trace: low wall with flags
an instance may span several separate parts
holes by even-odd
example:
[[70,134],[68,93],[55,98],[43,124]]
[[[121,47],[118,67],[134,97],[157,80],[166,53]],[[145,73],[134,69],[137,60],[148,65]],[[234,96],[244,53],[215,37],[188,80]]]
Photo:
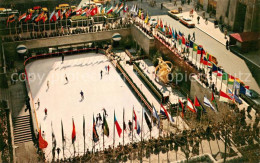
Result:
[[[215,108],[215,106],[213,102],[211,102],[212,93],[211,89],[202,84],[198,79],[197,76],[193,76],[191,77],[191,81],[190,96],[188,96],[192,99],[196,98],[194,97],[196,96],[207,111],[207,114],[214,116],[216,116],[216,114],[209,108],[203,104],[204,99],[204,95],[211,103]],[[220,112],[225,109],[232,109],[232,106],[227,103],[219,101],[219,96],[215,95],[215,99],[218,107],[219,112]]]
[[82,43],[98,41],[107,40],[111,40],[113,35],[113,34],[118,33],[120,34],[122,38],[127,36],[131,35],[131,31],[130,28],[124,28],[120,29],[117,29],[113,30],[96,32],[92,33],[83,33],[70,35],[55,37],[44,38],[38,39],[26,40],[24,41],[8,42],[4,44],[9,45],[15,45],[13,46],[14,50],[17,46],[17,45],[22,44],[26,46],[28,50],[29,49],[42,48],[46,47],[61,46],[65,45],[78,44]]
[[146,54],[149,54],[151,49],[155,48],[154,47],[154,39],[155,38],[151,37],[145,33],[135,25],[134,24],[131,28],[131,30],[132,36],[135,42],[143,49]]

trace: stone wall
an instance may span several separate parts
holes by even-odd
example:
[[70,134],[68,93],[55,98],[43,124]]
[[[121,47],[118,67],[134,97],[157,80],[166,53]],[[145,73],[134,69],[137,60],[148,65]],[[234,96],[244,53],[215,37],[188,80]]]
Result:
[[154,38],[150,37],[144,33],[144,32],[139,29],[134,25],[131,28],[131,33],[135,42],[143,49],[146,54],[149,54],[151,49],[155,48],[154,47]]
[[124,28],[126,29],[121,29],[110,31],[105,31],[93,33],[84,33],[72,35],[57,37],[44,38],[40,39],[30,40],[16,42],[4,43],[7,45],[14,44],[15,47],[14,47],[16,50],[16,46],[20,44],[26,45],[27,49],[31,49],[47,47],[60,46],[73,44],[77,44],[89,42],[107,40],[111,40],[114,33],[121,33],[119,34],[123,37],[129,36],[131,33],[131,32],[130,28]]
[[[232,30],[237,29],[237,22],[240,18],[240,12],[238,8],[238,6],[240,2],[237,0],[218,0],[217,4],[216,17],[217,20],[220,20],[221,15],[222,17],[222,19],[225,24],[231,27]],[[258,1],[259,0],[241,0],[241,3],[245,5],[246,5],[246,12],[244,26],[244,32],[254,31],[255,32],[260,31],[260,22],[259,17],[260,19],[259,6],[260,5]],[[228,15],[226,15],[227,13],[228,11]]]
[[190,66],[187,62],[182,59],[181,59],[175,54],[164,45],[156,38],[155,37],[154,45],[155,43],[155,48],[162,53],[164,57],[165,57],[172,62],[178,67],[180,67],[183,72],[185,71],[189,76],[192,73],[198,73],[196,69]]

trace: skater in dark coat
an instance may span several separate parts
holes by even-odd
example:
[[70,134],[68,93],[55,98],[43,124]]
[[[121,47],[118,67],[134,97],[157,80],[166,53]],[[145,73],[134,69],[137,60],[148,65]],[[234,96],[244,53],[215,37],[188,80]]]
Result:
[[102,80],[103,71],[101,69],[100,73],[101,77]]
[[80,94],[81,96],[81,100],[84,100],[84,94],[82,90],[81,90]]
[[62,64],[64,61],[64,55],[63,52],[61,58],[62,56]]

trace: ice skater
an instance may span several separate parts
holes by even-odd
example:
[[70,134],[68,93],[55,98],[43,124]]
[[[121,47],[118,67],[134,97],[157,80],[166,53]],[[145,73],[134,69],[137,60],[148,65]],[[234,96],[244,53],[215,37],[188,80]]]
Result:
[[69,82],[67,77],[65,73],[65,76],[66,84]]
[[107,73],[107,66],[105,66],[105,69]]
[[62,52],[62,64],[64,61],[64,54]]
[[37,107],[38,110],[40,106],[40,102],[39,97],[37,101],[38,102],[34,103],[38,105],[38,109]]
[[49,88],[49,79],[47,82],[47,91]]
[[85,100],[84,99],[84,94],[82,90],[81,91],[80,93],[81,97],[81,101]]
[[108,64],[107,68],[108,72],[109,75],[110,66]]
[[45,115],[46,117],[47,115],[47,108],[44,109]]
[[103,70],[102,72],[102,70],[100,71],[101,79],[102,79]]

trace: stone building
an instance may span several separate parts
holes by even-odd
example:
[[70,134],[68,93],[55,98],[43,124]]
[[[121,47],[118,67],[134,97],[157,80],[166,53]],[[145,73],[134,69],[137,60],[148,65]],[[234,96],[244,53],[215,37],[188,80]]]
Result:
[[259,32],[260,30],[260,0],[196,0],[197,3],[204,11],[211,12],[215,15],[217,20],[224,23],[226,25],[233,31],[236,32]]
[[260,0],[217,0],[216,19],[228,26],[229,26],[232,31],[237,32],[259,32],[260,30],[260,14],[259,10],[260,4]]

